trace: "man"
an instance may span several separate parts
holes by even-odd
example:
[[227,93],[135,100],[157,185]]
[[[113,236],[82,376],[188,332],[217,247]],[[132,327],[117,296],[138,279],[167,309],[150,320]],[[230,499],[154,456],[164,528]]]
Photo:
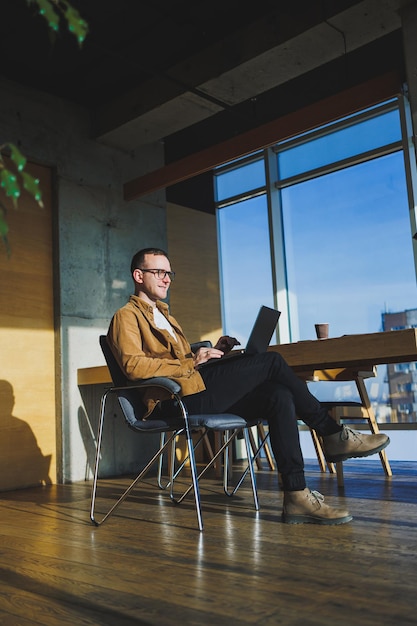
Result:
[[[352,517],[347,510],[334,508],[327,505],[321,495],[308,489],[305,482],[303,458],[300,446],[297,419],[301,419],[323,437],[325,454],[328,461],[344,460],[353,457],[365,457],[380,451],[390,443],[386,434],[366,435],[337,424],[309,391],[307,385],[297,377],[278,352],[269,352],[221,361],[222,356],[234,346],[235,339],[222,336],[214,348],[200,348],[194,356],[179,324],[169,313],[168,306],[162,302],[166,297],[174,275],[167,255],[162,249],[146,248],[135,254],[130,265],[136,292],[126,305],[117,311],[111,322],[107,338],[113,353],[128,379],[133,380],[161,376],[172,378],[180,384],[183,399],[190,413],[234,413],[248,419],[259,416],[268,420],[271,445],[282,480],[284,494],[282,520],[287,523],[342,524],[351,521]],[[147,408],[146,419],[152,419],[153,412],[157,413],[162,403],[169,408],[165,397],[156,390],[149,390],[143,398]],[[203,365],[214,358],[220,361],[209,365]]]

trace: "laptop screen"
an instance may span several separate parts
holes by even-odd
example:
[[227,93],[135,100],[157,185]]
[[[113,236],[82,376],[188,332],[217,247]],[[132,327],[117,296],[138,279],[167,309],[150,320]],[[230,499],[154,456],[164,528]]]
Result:
[[280,316],[282,312],[265,306],[261,306],[256,319],[247,343],[245,351],[248,354],[255,354],[263,352],[267,350]]

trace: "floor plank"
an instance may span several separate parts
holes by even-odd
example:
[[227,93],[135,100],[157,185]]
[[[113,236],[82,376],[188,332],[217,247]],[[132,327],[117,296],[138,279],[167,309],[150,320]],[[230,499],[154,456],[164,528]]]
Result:
[[[319,473],[316,462],[306,463],[309,486],[322,492],[330,503],[348,506],[355,520],[344,526],[284,525],[280,520],[282,497],[276,474],[266,469],[257,472],[261,511],[255,513],[248,484],[234,498],[226,498],[216,478],[204,479],[202,496],[205,531],[199,534],[191,496],[178,507],[150,479],[98,529],[89,522],[90,482],[1,493],[0,542],[0,625],[117,625],[137,624],[158,625],[197,624],[242,625],[249,624],[302,626],[365,625],[416,624],[417,464],[393,462],[394,476],[387,480],[378,461],[350,461],[345,464],[345,489],[339,490],[335,476]],[[111,500],[127,479],[105,480],[99,506]]]

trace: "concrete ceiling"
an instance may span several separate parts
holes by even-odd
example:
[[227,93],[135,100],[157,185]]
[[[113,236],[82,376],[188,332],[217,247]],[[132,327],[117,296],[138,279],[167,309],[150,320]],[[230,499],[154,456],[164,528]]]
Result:
[[2,0],[2,14],[0,22],[1,74],[7,78],[66,99],[86,107],[91,113],[93,135],[97,140],[128,152],[143,144],[161,140],[225,111],[232,111],[244,102],[255,100],[262,94],[327,63],[340,58],[400,28],[400,10],[408,0],[299,0],[285,1],[257,0],[256,4],[233,0],[192,1],[142,0],[73,0],[73,4],[88,21],[90,32],[81,50],[70,34],[63,32],[51,43],[46,26],[32,5],[28,7],[25,0]]

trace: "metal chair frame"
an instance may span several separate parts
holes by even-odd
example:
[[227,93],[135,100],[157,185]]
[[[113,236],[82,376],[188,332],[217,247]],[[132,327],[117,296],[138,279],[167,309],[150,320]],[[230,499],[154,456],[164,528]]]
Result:
[[[222,455],[223,457],[223,475],[222,480],[224,493],[229,497],[234,496],[249,472],[250,478],[255,510],[259,511],[259,501],[257,492],[256,479],[254,468],[254,460],[249,433],[252,426],[257,425],[258,421],[247,423],[241,418],[233,414],[223,414],[218,416],[224,423],[225,419],[229,422],[228,427],[220,426],[200,426],[202,417],[204,422],[204,416],[189,416],[189,422],[192,430],[200,429],[200,434],[198,438],[194,443],[194,451],[203,443],[205,438],[210,431],[217,432],[222,432],[223,438],[222,444],[211,457],[197,476],[198,482]],[[246,469],[235,486],[230,485],[231,468],[230,457],[230,453],[231,445],[239,433],[242,432],[245,442],[248,464]],[[163,487],[173,489],[175,480],[178,478],[189,460],[187,456],[175,470],[175,449],[171,456],[171,460],[170,481]],[[186,497],[193,487],[192,483],[175,501],[179,503]]]
[[[196,511],[199,531],[203,531],[203,526],[199,488],[194,453],[194,446],[189,422],[188,413],[179,395],[180,385],[169,379],[158,378],[146,380],[134,385],[119,387],[112,387],[106,390],[101,399],[98,432],[96,442],[96,452],[91,500],[90,518],[95,526],[101,525],[126,498],[137,484],[148,472],[155,462],[159,460],[169,446],[179,434],[184,433],[186,438],[192,479],[192,487],[194,491]],[[151,386],[158,386],[170,392],[178,403],[182,416],[182,428],[178,427],[178,419],[173,420],[171,431],[166,427],[162,432],[161,427],[147,428],[142,434],[164,432],[170,432],[169,436],[163,443],[145,466],[100,521],[96,518],[95,509],[97,493],[99,469],[107,398],[112,394],[116,394],[119,400],[119,394],[126,390],[142,389]],[[140,432],[140,428],[130,426],[135,432]]]
[[[100,342],[114,385],[106,390],[101,397],[91,499],[90,518],[94,526],[100,526],[128,496],[137,484],[148,472],[153,465],[158,462],[157,478],[159,487],[163,489],[169,488],[170,499],[178,504],[193,490],[199,531],[203,529],[199,480],[216,461],[224,453],[224,472],[223,485],[225,493],[230,496],[234,494],[238,487],[230,490],[228,480],[230,469],[228,455],[228,451],[239,430],[243,430],[249,462],[248,470],[251,476],[252,489],[256,511],[259,506],[249,438],[248,434],[250,426],[258,424],[258,420],[249,425],[243,418],[232,414],[208,415],[189,415],[186,407],[180,396],[180,384],[168,378],[158,377],[136,381],[131,384],[126,384],[126,379],[110,349],[106,336],[101,335]],[[127,423],[136,433],[160,433],[160,444],[158,450],[109,510],[98,520],[95,513],[98,486],[102,444],[107,400],[112,394],[116,395]],[[133,405],[131,393],[152,386],[161,388],[168,392],[179,408],[179,417],[165,418],[161,415],[157,420],[151,419],[144,421],[136,416],[137,407]],[[195,449],[206,436],[209,430],[224,432],[224,443],[198,475],[195,457]],[[176,479],[186,463],[185,459],[179,468],[175,470],[175,451],[176,441],[179,434],[186,437],[187,453],[186,459],[189,463],[191,474],[191,484],[181,496],[176,499],[174,491]],[[164,454],[168,449],[171,445],[171,458],[169,479],[165,485],[162,484],[162,462]],[[195,445],[192,434],[197,430],[202,434]],[[143,404],[139,409],[139,413],[143,413]]]

